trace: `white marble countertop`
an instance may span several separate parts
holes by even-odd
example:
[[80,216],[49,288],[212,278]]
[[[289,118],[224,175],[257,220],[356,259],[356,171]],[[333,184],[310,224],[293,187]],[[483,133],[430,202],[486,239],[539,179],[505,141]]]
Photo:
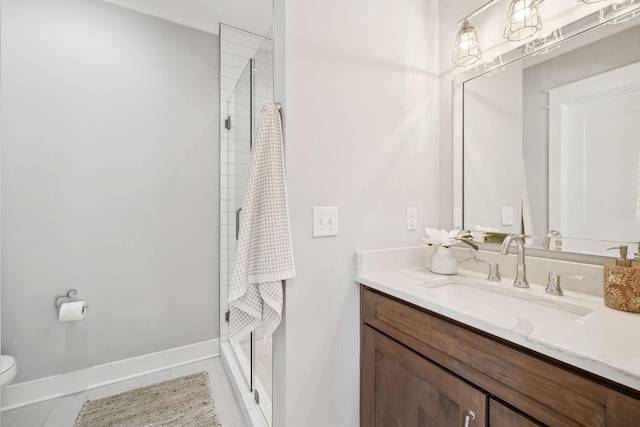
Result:
[[[623,312],[605,307],[602,297],[571,291],[564,291],[564,297],[545,294],[543,285],[532,283],[530,289],[518,289],[512,286],[513,279],[503,278],[500,283],[485,281],[486,275],[462,270],[455,276],[445,276],[432,273],[426,268],[409,266],[418,262],[424,265],[424,255],[414,249],[411,261],[391,262],[379,252],[356,253],[356,282],[470,326],[482,331],[634,389],[640,391],[640,314]],[[450,286],[445,290],[446,284],[453,281],[460,283],[456,290]],[[382,265],[384,272],[372,267]],[[394,253],[396,259],[402,258],[402,254]],[[516,310],[521,305],[525,308]]]

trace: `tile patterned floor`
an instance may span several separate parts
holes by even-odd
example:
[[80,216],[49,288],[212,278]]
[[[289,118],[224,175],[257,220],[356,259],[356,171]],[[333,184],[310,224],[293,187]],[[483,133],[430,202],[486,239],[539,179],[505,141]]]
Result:
[[219,357],[209,359],[165,370],[137,378],[75,394],[4,412],[1,415],[0,426],[5,427],[72,427],[84,401],[104,397],[143,386],[152,384],[205,370],[209,375],[214,403],[219,419],[223,427],[246,427],[239,404],[237,402],[221,361]]

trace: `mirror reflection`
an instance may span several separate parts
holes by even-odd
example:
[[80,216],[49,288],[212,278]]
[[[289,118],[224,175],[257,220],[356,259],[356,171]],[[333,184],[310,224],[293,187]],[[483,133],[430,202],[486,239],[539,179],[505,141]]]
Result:
[[543,54],[535,54],[464,83],[463,148],[463,227],[470,230],[478,226],[504,233],[524,233],[536,237],[530,241],[534,246],[565,251],[609,255],[606,250],[617,242],[634,242],[640,239],[640,187],[640,142],[634,136],[640,117],[640,51],[636,48],[640,35],[640,18],[616,25],[605,24],[563,42],[559,48]]

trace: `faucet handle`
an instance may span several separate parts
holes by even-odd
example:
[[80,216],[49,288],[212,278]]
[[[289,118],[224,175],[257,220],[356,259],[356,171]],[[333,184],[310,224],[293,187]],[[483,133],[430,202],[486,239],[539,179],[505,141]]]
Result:
[[497,263],[493,262],[488,262],[489,266],[489,273],[487,279],[488,281],[495,282],[500,282],[501,280],[501,276],[499,272],[499,266]]
[[494,282],[500,282],[502,277],[501,276],[499,272],[499,265],[495,262],[487,261],[476,258],[471,251],[468,251],[472,253],[472,259],[476,261],[477,262],[487,264],[489,265],[489,271],[488,276],[486,280]]
[[564,295],[560,285],[560,277],[565,278],[577,280],[584,280],[585,278],[584,276],[572,275],[565,275],[554,272],[550,272],[548,275],[548,283],[545,292],[549,294],[561,296]]

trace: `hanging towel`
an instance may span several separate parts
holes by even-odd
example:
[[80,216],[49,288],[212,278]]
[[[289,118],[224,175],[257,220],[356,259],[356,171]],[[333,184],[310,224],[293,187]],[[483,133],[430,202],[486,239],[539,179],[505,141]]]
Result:
[[[534,234],[532,218],[530,209],[530,205],[528,187],[526,177],[526,172],[524,159],[522,159],[522,189],[521,200],[523,233],[529,236],[533,236]],[[533,239],[534,238],[530,237],[525,238],[525,243],[529,244],[533,244]]]
[[240,228],[234,269],[229,291],[230,312],[229,335],[232,340],[239,341],[263,323],[265,327],[265,337],[271,335],[280,323],[283,303],[282,281],[295,277],[295,270],[291,238],[285,179],[283,141],[280,116],[277,106],[271,102],[265,102],[261,111],[261,121],[256,132],[248,169],[246,193],[242,213],[240,217]]

